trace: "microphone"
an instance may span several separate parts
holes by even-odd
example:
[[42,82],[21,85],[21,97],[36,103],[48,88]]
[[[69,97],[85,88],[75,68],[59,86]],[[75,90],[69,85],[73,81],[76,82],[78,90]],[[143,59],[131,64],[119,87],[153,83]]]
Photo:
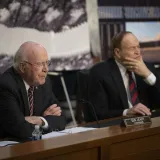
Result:
[[63,75],[62,74],[61,72],[48,72],[48,75],[59,76]]
[[96,121],[98,128],[100,128],[100,124],[98,118],[96,114],[94,105],[90,102],[86,100],[82,99],[77,100],[80,101],[80,102],[89,104],[89,105],[92,109],[94,116],[94,117],[96,120]]

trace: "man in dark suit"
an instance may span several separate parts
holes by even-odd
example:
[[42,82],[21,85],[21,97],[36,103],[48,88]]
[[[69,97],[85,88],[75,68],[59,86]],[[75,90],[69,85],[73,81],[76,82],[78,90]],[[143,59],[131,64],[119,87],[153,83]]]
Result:
[[12,137],[26,139],[31,137],[35,125],[39,125],[46,131],[57,130],[61,130],[65,128],[66,123],[65,118],[61,113],[61,108],[57,104],[57,100],[52,92],[52,88],[49,79],[47,78],[48,66],[49,64],[47,52],[43,46],[34,42],[24,42],[19,49],[16,54],[14,60],[14,65],[2,74],[0,78],[0,133],[1,137]]
[[[119,34],[115,35],[112,41],[113,58],[95,65],[90,71],[89,80],[89,86],[88,91],[89,89],[88,99],[95,107],[96,113],[99,120],[102,119],[114,117],[119,116],[124,116],[140,114],[141,115],[151,115],[151,109],[157,105],[156,98],[158,93],[160,96],[160,78],[152,66],[152,65],[144,63],[140,51],[140,46],[138,41],[136,37],[130,32],[120,32]],[[95,120],[95,116],[93,114],[91,107],[87,107],[88,110],[90,114],[89,122]],[[135,85],[130,86],[129,81],[129,75],[131,75],[132,81]],[[134,95],[130,91],[134,87]]]

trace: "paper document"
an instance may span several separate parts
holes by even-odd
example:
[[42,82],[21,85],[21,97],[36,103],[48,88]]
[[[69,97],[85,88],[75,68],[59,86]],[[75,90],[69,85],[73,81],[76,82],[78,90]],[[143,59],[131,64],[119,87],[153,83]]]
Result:
[[9,146],[19,143],[20,142],[12,141],[0,141],[0,147]]
[[50,133],[43,135],[42,134],[42,139],[51,138],[65,135],[70,134],[72,134],[82,132],[93,130],[98,128],[93,128],[79,127],[75,127],[73,128],[67,129],[60,131],[54,131]]

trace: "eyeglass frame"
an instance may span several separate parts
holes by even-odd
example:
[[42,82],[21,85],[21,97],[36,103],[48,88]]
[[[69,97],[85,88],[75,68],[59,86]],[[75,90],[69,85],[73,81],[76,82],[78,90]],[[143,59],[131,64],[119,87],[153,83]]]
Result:
[[48,67],[51,63],[51,61],[50,60],[43,62],[31,63],[27,61],[23,61],[22,64],[23,62],[34,66],[38,68],[43,68],[41,67],[47,66]]

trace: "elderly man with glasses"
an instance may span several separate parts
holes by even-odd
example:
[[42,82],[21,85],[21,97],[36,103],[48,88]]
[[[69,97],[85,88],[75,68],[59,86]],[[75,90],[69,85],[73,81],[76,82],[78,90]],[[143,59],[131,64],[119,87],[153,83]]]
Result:
[[47,132],[54,130],[61,130],[65,128],[65,118],[62,114],[61,108],[58,106],[57,101],[52,91],[52,88],[49,80],[47,77],[48,67],[51,61],[48,61],[48,57],[47,52],[43,46],[34,42],[24,42],[20,47],[16,53],[14,59],[14,65],[1,75],[0,82],[0,128],[1,126],[0,134],[0,138],[5,137],[12,137],[24,139],[31,137],[35,125],[39,125]]

